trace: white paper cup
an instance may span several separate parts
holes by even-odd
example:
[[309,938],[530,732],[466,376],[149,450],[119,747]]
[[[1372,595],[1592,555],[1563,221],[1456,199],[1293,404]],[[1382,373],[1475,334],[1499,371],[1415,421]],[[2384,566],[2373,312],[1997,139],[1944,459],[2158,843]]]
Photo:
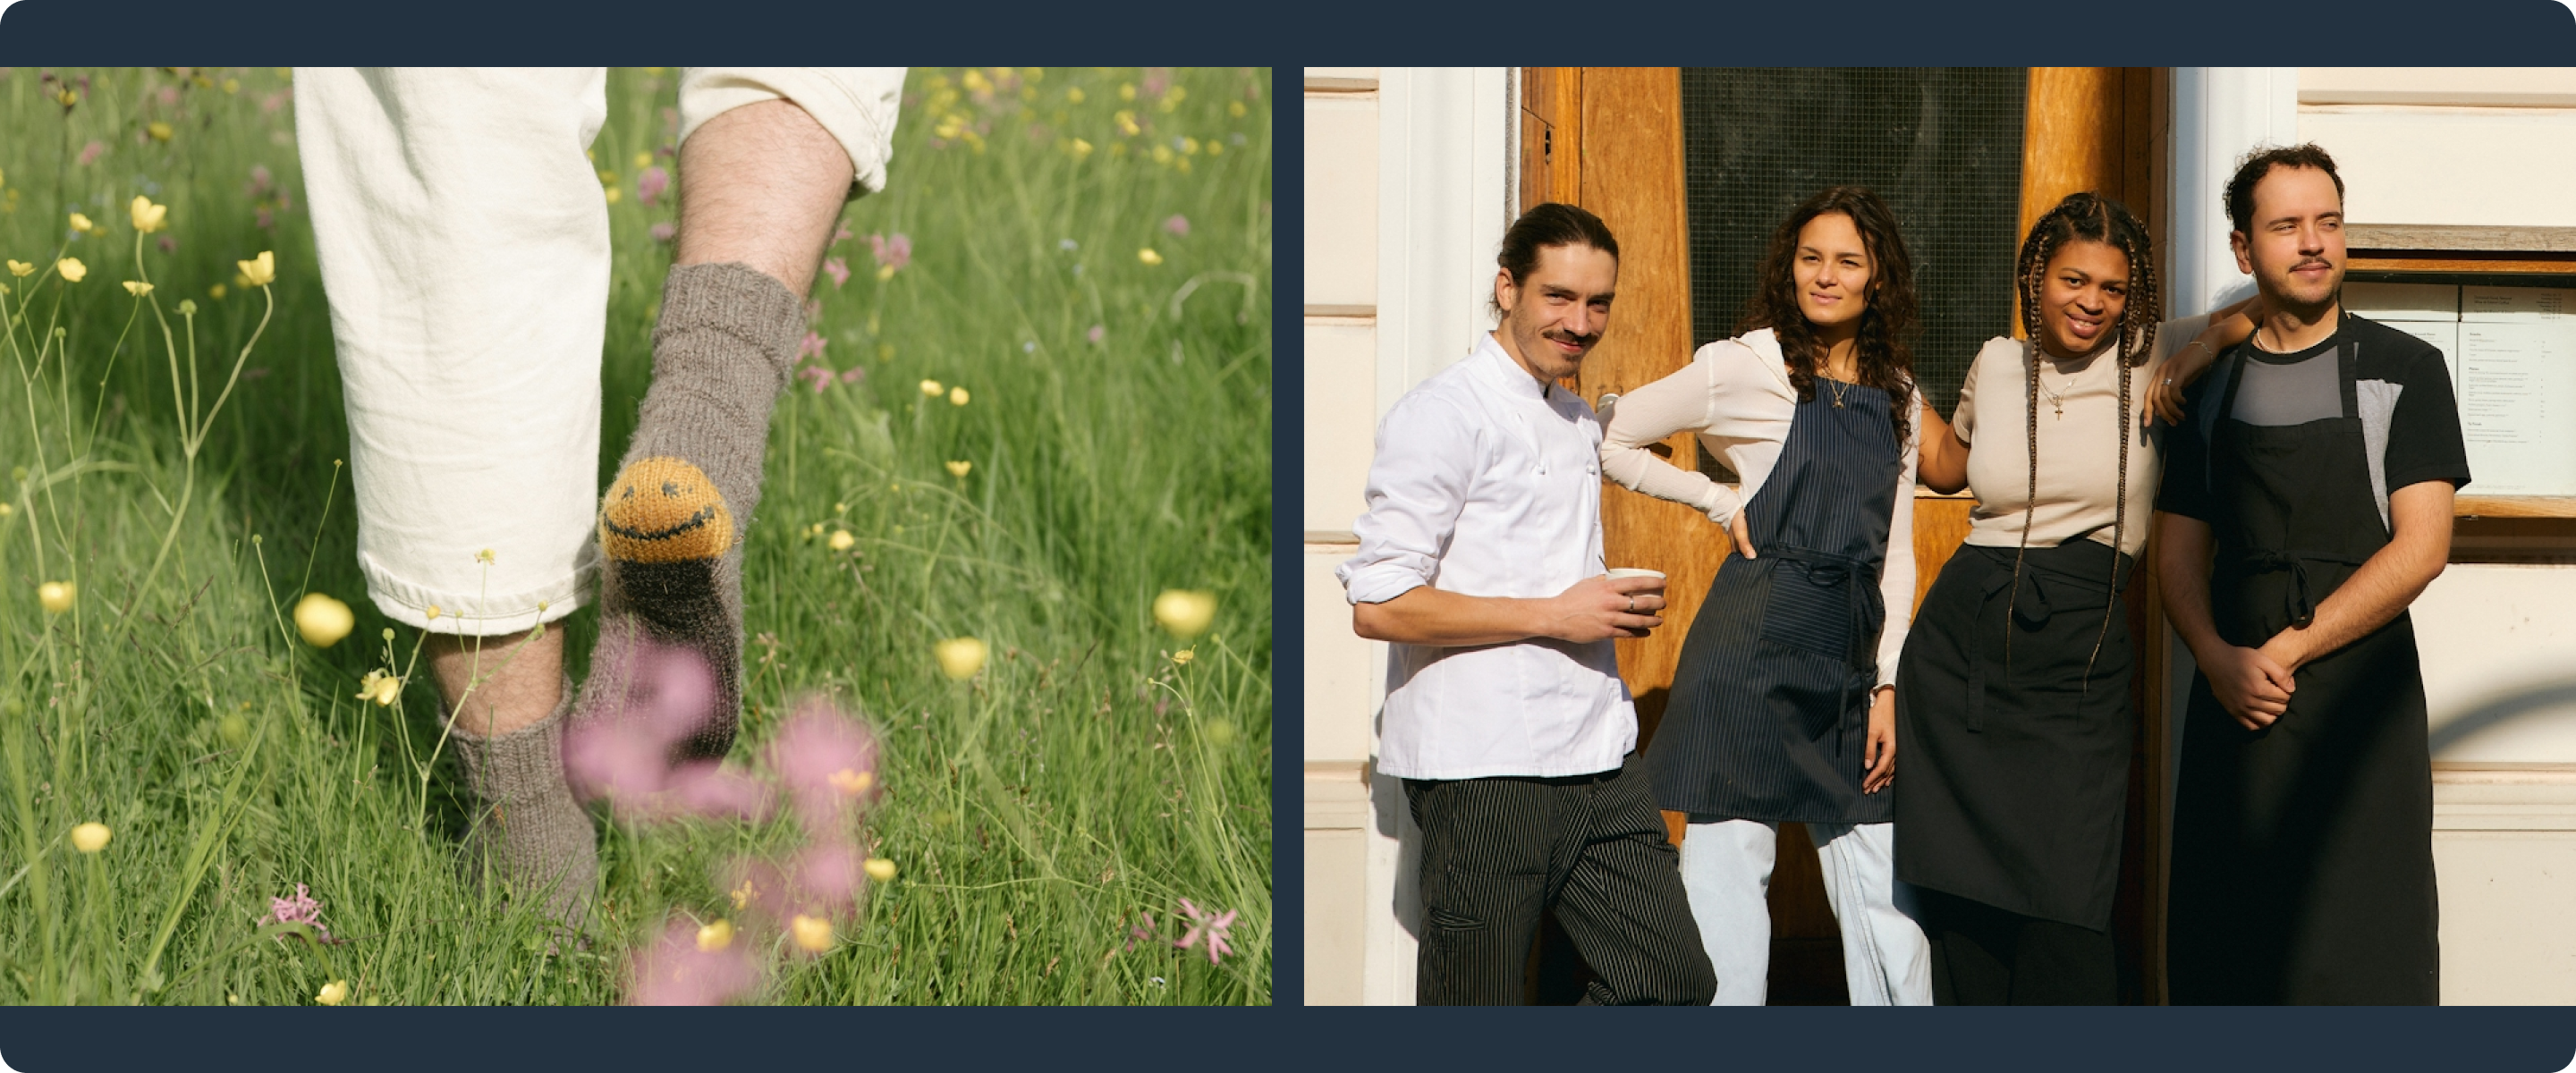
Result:
[[1660,580],[1667,576],[1661,571],[1639,568],[1615,568],[1607,571],[1609,578],[1618,579],[1644,577],[1649,577]]

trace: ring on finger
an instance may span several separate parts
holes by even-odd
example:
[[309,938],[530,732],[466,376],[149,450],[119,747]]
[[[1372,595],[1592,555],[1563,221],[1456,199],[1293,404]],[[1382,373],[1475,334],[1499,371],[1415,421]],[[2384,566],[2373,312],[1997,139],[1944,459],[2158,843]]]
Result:
[[1632,614],[1635,612],[1634,599],[1633,595],[1626,596],[1627,602],[1626,612]]

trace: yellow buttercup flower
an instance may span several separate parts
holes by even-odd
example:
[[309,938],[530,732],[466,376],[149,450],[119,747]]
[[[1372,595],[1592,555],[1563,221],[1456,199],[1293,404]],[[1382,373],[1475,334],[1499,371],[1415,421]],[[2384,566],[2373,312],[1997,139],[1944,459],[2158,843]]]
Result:
[[604,198],[607,203],[612,205],[617,204],[622,200],[622,189],[615,186],[604,187]]
[[877,280],[881,282],[890,280],[895,275],[896,265],[890,262],[879,266],[875,274]]
[[943,674],[954,680],[963,681],[974,677],[986,662],[990,650],[984,641],[971,637],[960,637],[938,641],[934,647],[934,653]]
[[1087,96],[1080,87],[1072,87],[1067,90],[1066,98],[1068,103],[1076,105],[1083,104]]
[[1119,110],[1113,117],[1118,128],[1122,134],[1132,137],[1141,133],[1141,129],[1131,111]]
[[493,549],[487,547],[477,552],[475,556],[476,561],[489,565],[495,563],[495,553]]
[[109,828],[103,824],[93,821],[76,825],[69,834],[74,849],[83,854],[93,854],[102,850],[110,841],[112,834]]
[[69,223],[73,230],[84,233],[90,232],[95,226],[93,222],[83,214],[78,212],[74,212],[69,215]]
[[432,604],[425,609],[425,616],[427,620],[434,621],[444,613],[442,609],[437,605]]
[[152,292],[154,285],[146,282],[134,281],[124,281],[123,286],[132,296],[141,297]]
[[148,124],[146,129],[151,138],[158,141],[168,141],[174,135],[174,130],[171,125],[165,122],[156,121]]
[[1153,605],[1153,616],[1162,627],[1178,637],[1193,638],[1205,632],[1211,625],[1216,608],[1214,593],[1203,590],[1166,590],[1159,594]]
[[137,195],[130,204],[130,214],[133,225],[141,233],[151,233],[162,229],[166,224],[167,204],[153,204],[146,196]]
[[1094,151],[1094,146],[1085,139],[1075,138],[1069,145],[1069,151],[1078,159],[1085,158]]
[[336,1006],[341,1004],[350,996],[351,988],[346,979],[335,979],[320,989],[315,998],[316,1002],[325,1005]]
[[210,286],[209,291],[210,298],[217,300],[223,299],[227,293],[227,288],[225,284],[219,283]]
[[952,476],[959,478],[963,478],[970,472],[972,465],[971,461],[961,460],[953,460],[945,463],[945,467]]
[[869,858],[864,863],[863,867],[867,875],[876,882],[881,883],[891,882],[897,874],[897,866],[892,860],[883,858]]
[[738,911],[745,909],[760,893],[750,879],[746,879],[728,894],[734,909]]
[[76,585],[71,582],[46,582],[39,585],[39,598],[41,607],[48,613],[60,614],[68,611],[72,606],[76,593]]
[[633,166],[638,169],[644,169],[651,165],[654,156],[648,151],[640,151],[633,157]]
[[1171,661],[1177,666],[1186,666],[1194,660],[1195,656],[1194,649],[1184,649],[1171,655]]
[[78,258],[63,258],[56,263],[56,271],[67,282],[77,283],[86,277],[87,267]]
[[855,544],[855,537],[848,530],[835,530],[827,540],[827,546],[833,551],[837,552],[850,550]]
[[1139,250],[1138,257],[1140,262],[1149,266],[1156,266],[1163,263],[1163,257],[1153,248],[1148,247]]
[[845,768],[832,774],[826,781],[845,795],[855,797],[868,791],[874,785],[874,777],[872,772],[854,770]]
[[937,380],[925,379],[919,385],[921,392],[927,397],[936,397],[942,394],[946,388]]
[[273,282],[275,275],[275,259],[272,251],[263,251],[255,259],[236,262],[247,281],[247,286],[266,286]]
[[1229,102],[1228,110],[1230,117],[1241,118],[1245,116],[1248,110],[1245,104],[1240,101]]
[[799,914],[792,919],[791,930],[798,946],[809,952],[820,953],[830,949],[833,944],[833,927],[829,919]]
[[12,275],[23,278],[34,273],[38,266],[10,259],[5,262]]
[[734,928],[728,920],[719,919],[701,927],[696,934],[696,947],[703,952],[711,952],[720,951],[729,947],[734,937]]
[[362,681],[357,698],[363,700],[372,700],[380,706],[389,706],[398,701],[403,682],[400,677],[390,674],[381,668],[370,671]]
[[970,402],[971,396],[967,389],[961,386],[952,388],[948,395],[948,399],[953,406],[963,407]]
[[307,643],[319,648],[329,648],[347,636],[354,627],[354,616],[348,605],[323,593],[308,593],[296,603],[292,616],[299,632]]

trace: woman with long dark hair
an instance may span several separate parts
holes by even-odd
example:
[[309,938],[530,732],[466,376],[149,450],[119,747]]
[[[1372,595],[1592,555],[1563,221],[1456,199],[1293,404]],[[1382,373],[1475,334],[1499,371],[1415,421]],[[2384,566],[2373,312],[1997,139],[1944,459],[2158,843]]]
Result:
[[2092,1004],[2118,1002],[2116,954],[2107,930],[2116,888],[2136,713],[2131,702],[2132,653],[2122,592],[2146,537],[2164,430],[2142,417],[2179,418],[2179,389],[2253,329],[2243,306],[2160,325],[2161,301],[2147,228],[2116,200],[2078,192],[2035,221],[2019,253],[2017,280],[2025,339],[1993,338],[1973,360],[1952,423],[1924,408],[1921,479],[1937,492],[1974,491],[1970,533],[1931,586],[1904,647],[1896,691],[1898,737],[1906,744],[1907,777],[1895,792],[1897,877],[1912,888],[1932,950],[1933,989],[1940,1003]]
[[[1689,814],[1680,863],[1693,915],[1719,978],[1718,1004],[1761,1004],[1766,996],[1770,924],[1766,896],[1780,821],[1803,822],[1820,852],[1828,894],[1839,922],[1854,1004],[1927,1004],[1929,961],[1922,932],[1893,899],[1890,781],[1894,773],[1893,673],[1913,601],[1914,388],[1909,344],[1917,313],[1910,261],[1892,213],[1865,187],[1835,186],[1808,198],[1775,230],[1738,336],[1699,348],[1688,366],[1615,401],[1601,454],[1606,476],[1633,491],[1690,504],[1728,530],[1732,545],[1687,636],[1666,713],[1644,758],[1661,808]],[[1742,493],[1662,461],[1646,447],[1688,429],[1742,477]]]

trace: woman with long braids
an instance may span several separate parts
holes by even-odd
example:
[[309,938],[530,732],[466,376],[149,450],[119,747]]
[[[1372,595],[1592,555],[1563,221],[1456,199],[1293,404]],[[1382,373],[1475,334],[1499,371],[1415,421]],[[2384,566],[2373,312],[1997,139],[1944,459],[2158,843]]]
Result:
[[[1717,1004],[1761,1004],[1766,998],[1770,924],[1766,895],[1780,821],[1803,822],[1817,846],[1842,937],[1850,996],[1855,1005],[1929,1004],[1929,956],[1922,931],[1894,902],[1888,785],[1894,774],[1893,672],[1912,606],[1915,393],[1908,340],[1917,316],[1910,261],[1892,214],[1868,189],[1837,185],[1808,198],[1773,233],[1738,337],[1700,347],[1689,365],[1616,401],[1601,447],[1604,475],[1628,489],[1692,505],[1728,531],[1732,545],[1685,640],[1666,713],[1644,759],[1662,809],[1689,814],[1679,862],[1690,907],[1719,979]],[[1742,477],[1742,493],[1656,458],[1646,447],[1688,429]]]
[[2115,949],[2107,931],[2117,882],[2133,734],[2132,651],[2121,594],[2146,537],[2164,430],[2147,418],[2179,419],[2180,388],[2253,329],[2243,305],[2159,326],[2160,298],[2148,230],[2116,200],[2081,192],[2067,197],[2032,225],[2016,267],[2025,340],[1994,338],[1979,351],[1962,386],[1953,424],[1923,409],[1922,481],[1939,492],[1974,491],[1970,533],[1931,586],[1905,646],[1896,688],[1898,738],[1906,744],[1907,778],[1896,791],[1896,876],[1915,889],[1919,919],[1932,943],[1933,990],[1941,1004],[2106,1004],[2119,1001]]

